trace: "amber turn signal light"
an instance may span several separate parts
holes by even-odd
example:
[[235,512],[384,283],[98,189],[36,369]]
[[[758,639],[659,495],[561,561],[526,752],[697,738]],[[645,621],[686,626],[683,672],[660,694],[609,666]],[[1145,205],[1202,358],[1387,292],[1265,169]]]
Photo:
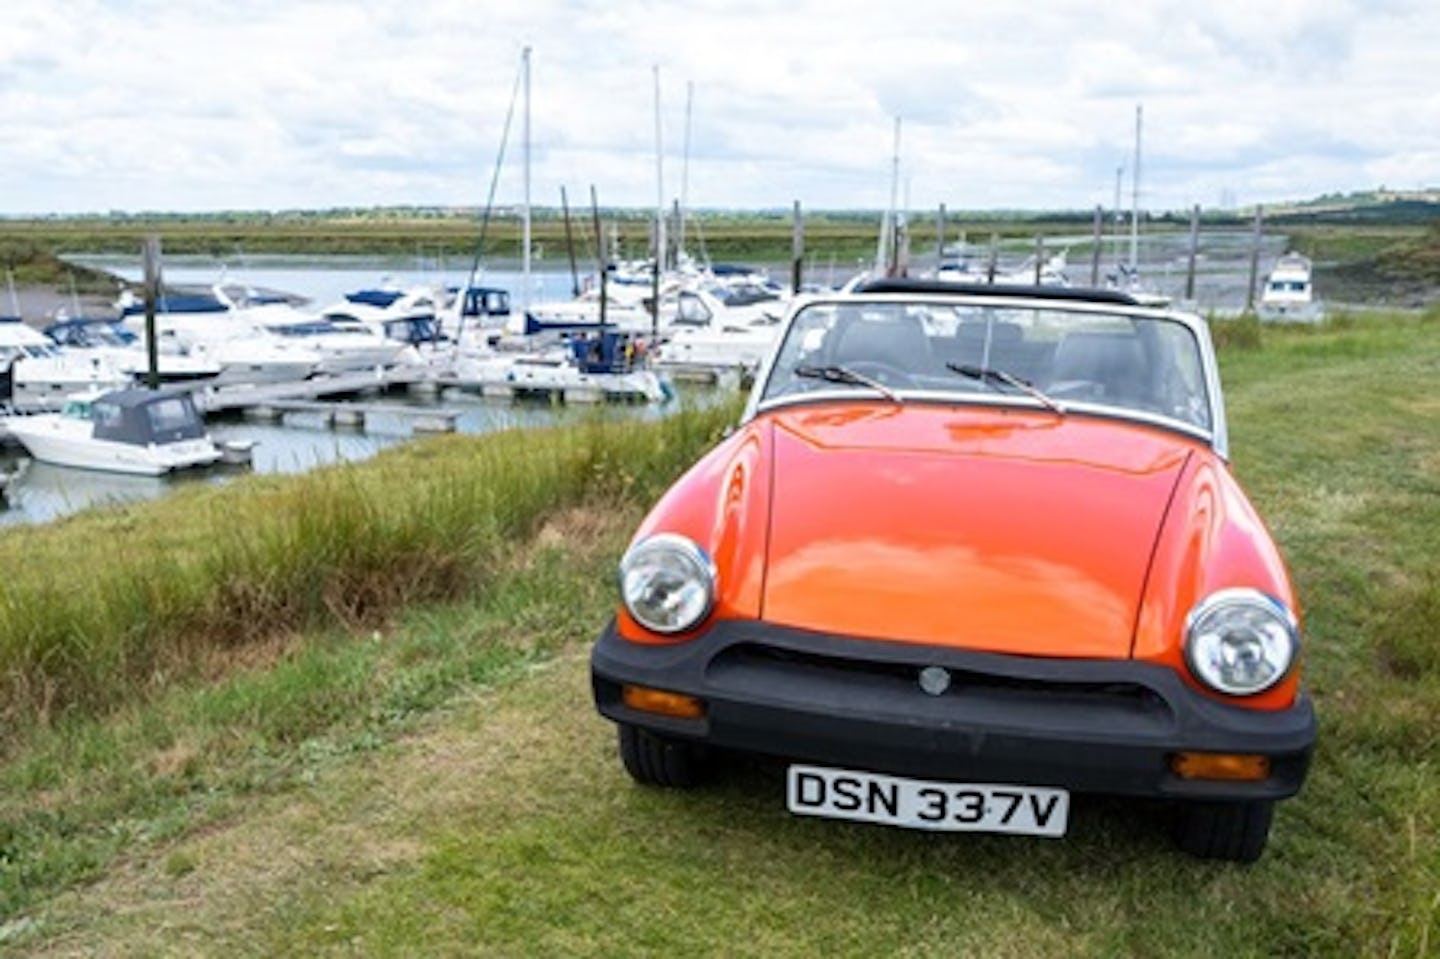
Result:
[[622,699],[625,705],[637,710],[680,718],[701,718],[705,711],[704,703],[697,698],[683,694],[632,685],[624,685],[622,691]]
[[1180,752],[1172,755],[1170,764],[1173,772],[1184,779],[1237,781],[1260,781],[1268,778],[1270,771],[1270,758],[1262,755],[1191,752]]

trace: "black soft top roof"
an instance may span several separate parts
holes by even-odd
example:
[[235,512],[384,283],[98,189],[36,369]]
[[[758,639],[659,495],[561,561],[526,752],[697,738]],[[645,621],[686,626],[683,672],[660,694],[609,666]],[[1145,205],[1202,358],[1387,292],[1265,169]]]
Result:
[[893,278],[868,281],[855,287],[853,292],[862,294],[879,293],[901,293],[935,295],[961,295],[1047,299],[1133,306],[1140,306],[1139,302],[1129,295],[1119,291],[1087,288],[1035,285],[960,283],[938,280]]

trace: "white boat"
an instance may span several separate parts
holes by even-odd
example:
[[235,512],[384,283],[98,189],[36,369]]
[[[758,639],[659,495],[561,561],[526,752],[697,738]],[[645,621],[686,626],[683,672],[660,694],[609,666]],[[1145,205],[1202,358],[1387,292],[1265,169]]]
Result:
[[[318,372],[323,357],[312,345],[273,335],[257,324],[252,311],[276,304],[284,306],[282,299],[257,296],[234,284],[217,285],[205,294],[162,294],[156,308],[155,325],[161,352],[176,353],[215,363],[221,368],[214,385],[255,384],[302,380]],[[128,290],[117,302],[123,326],[141,336],[145,333],[144,307]]]
[[[597,331],[602,328],[601,297],[598,286],[593,286],[572,299],[533,303],[527,313],[513,315],[506,325],[506,333],[512,336],[552,336],[575,331]],[[663,282],[660,289],[661,301],[658,321],[648,305],[654,291],[651,285],[619,284],[607,279],[605,286],[603,326],[636,333],[647,333],[659,326],[668,326],[674,315],[677,295],[681,287],[677,281]]]
[[0,405],[17,410],[57,410],[69,394],[94,389],[117,389],[132,384],[132,374],[101,357],[69,354],[48,337],[15,318],[4,318],[0,323]]
[[320,313],[322,319],[343,324],[358,323],[386,338],[413,345],[436,341],[440,334],[440,312],[445,303],[443,292],[421,285],[403,289],[384,279],[380,286],[360,289],[344,294],[342,299],[322,309]]
[[221,459],[223,451],[210,440],[191,394],[185,389],[149,390],[136,388],[77,396],[66,402],[61,412],[13,416],[8,419],[10,432],[36,461],[70,467],[142,475],[160,475],[182,469],[213,464]]
[[778,298],[745,300],[742,294],[728,302],[721,296],[728,291],[738,292],[737,287],[684,291],[679,294],[677,314],[669,329],[668,337],[655,348],[652,357],[654,368],[680,376],[718,377],[729,370],[751,376],[771,349],[786,305]]
[[1316,322],[1324,316],[1323,304],[1315,299],[1312,276],[1312,261],[1298,252],[1290,251],[1281,256],[1267,277],[1257,308],[1257,313],[1262,320],[1273,321]]
[[663,402],[674,394],[666,378],[644,364],[644,354],[633,337],[613,329],[593,334],[577,334],[563,344],[543,351],[520,353],[493,352],[463,354],[455,360],[451,384],[489,396],[512,397],[535,396],[558,397],[568,402],[634,401],[643,402]]
[[406,343],[387,337],[355,319],[327,318],[302,312],[284,304],[272,304],[243,310],[244,318],[255,324],[256,328],[319,355],[316,372],[331,374],[386,368],[397,365],[419,363],[420,359],[413,347]]
[[992,270],[985,253],[966,247],[947,249],[935,271],[934,278],[942,281],[966,284],[1069,286],[1067,252],[1063,250],[1048,257],[1041,263],[1037,281],[1036,260],[1033,255],[1017,266],[998,266]]
[[[62,317],[44,329],[45,334],[69,354],[84,357],[99,357],[131,375],[136,382],[142,382],[149,372],[149,356],[144,340],[117,319],[99,317]],[[192,382],[210,380],[219,376],[222,371],[220,364],[209,358],[189,355],[172,348],[157,349],[157,376],[162,383]]]

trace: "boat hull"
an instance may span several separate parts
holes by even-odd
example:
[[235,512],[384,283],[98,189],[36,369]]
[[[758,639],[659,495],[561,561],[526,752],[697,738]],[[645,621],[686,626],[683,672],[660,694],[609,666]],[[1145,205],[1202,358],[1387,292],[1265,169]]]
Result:
[[74,468],[138,475],[160,476],[174,471],[214,464],[221,459],[221,451],[208,439],[194,439],[172,443],[140,445],[98,439],[72,431],[61,417],[51,414],[10,418],[10,435],[25,447],[30,456],[37,461]]

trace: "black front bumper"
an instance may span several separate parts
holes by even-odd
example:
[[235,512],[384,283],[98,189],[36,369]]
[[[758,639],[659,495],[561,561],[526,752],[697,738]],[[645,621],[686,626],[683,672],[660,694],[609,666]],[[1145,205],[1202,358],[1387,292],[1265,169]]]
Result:
[[[660,647],[620,639],[612,621],[592,651],[592,682],[598,710],[610,720],[724,748],[820,764],[938,780],[1054,786],[1080,791],[1174,798],[1224,800],[1278,799],[1296,794],[1305,778],[1317,732],[1311,701],[1302,694],[1288,711],[1259,711],[1228,705],[1193,689],[1169,668],[1141,662],[1024,657],[839,637],[745,621],[718,623],[698,639]],[[1184,780],[1172,772],[1169,758],[1178,751],[1259,754],[1270,758],[1270,777],[1256,783]],[[626,683],[682,693],[704,700],[706,713],[699,719],[678,719],[635,710],[623,703],[621,689]],[[952,683],[941,695],[926,694],[918,683],[919,671],[931,665],[948,669]]]

